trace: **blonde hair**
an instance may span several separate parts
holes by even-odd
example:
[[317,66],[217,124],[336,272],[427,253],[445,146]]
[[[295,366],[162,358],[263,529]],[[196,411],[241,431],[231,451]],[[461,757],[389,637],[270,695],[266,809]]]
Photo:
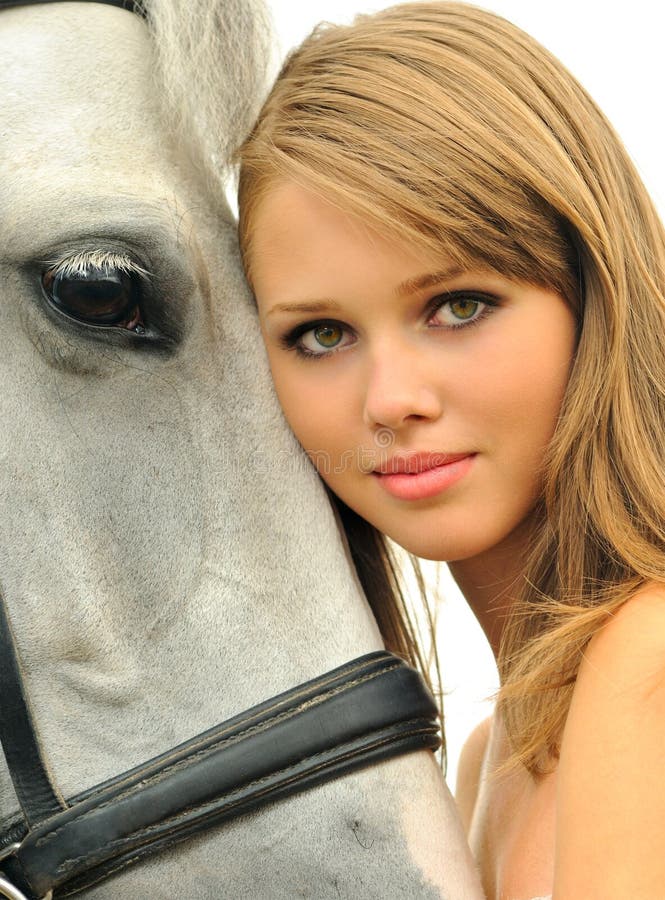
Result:
[[577,351],[558,425],[547,454],[542,493],[523,581],[511,603],[499,660],[503,684],[500,700],[516,759],[534,773],[546,771],[555,757],[581,655],[590,637],[628,596],[646,581],[665,582],[665,296],[665,234],[651,201],[616,133],[585,91],[553,56],[525,33],[496,15],[460,3],[432,2],[397,6],[344,27],[320,27],[288,59],[252,133],[240,150],[240,234],[245,263],[251,276],[252,220],[257,205],[276,182],[287,179],[302,183],[391,236],[444,254],[460,265],[487,265],[505,275],[557,290],[570,302],[580,327]]

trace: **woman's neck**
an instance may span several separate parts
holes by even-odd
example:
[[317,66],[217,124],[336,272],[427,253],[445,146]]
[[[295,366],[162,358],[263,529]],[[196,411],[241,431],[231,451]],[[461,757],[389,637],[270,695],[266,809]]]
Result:
[[481,554],[469,559],[448,562],[448,566],[453,577],[482,628],[496,658],[498,654],[502,633],[523,575],[530,532],[530,521],[526,520],[500,543]]

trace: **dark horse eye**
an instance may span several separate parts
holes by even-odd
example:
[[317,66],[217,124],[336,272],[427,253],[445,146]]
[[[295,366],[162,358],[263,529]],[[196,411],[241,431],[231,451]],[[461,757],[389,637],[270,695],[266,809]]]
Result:
[[140,307],[141,293],[140,275],[116,267],[87,265],[84,271],[59,271],[55,268],[47,270],[42,277],[42,285],[46,296],[54,307],[68,316],[89,325],[98,326],[113,326],[140,331],[143,325]]

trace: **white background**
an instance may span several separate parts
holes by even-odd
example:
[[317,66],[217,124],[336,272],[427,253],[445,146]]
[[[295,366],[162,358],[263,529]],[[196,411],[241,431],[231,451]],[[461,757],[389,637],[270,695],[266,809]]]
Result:
[[[509,19],[533,35],[555,53],[591,93],[618,130],[663,214],[665,210],[665,179],[663,125],[665,6],[658,0],[634,0],[630,4],[584,0],[559,0],[555,3],[538,0],[488,0],[478,4]],[[496,674],[489,648],[451,580],[443,573],[441,584],[441,603],[438,634],[446,694],[446,729],[448,745],[448,782],[453,788],[460,745],[474,724],[488,713],[489,703],[481,701],[496,689]],[[320,21],[347,22],[358,12],[372,12],[389,4],[367,0],[269,0],[282,53],[298,43]]]

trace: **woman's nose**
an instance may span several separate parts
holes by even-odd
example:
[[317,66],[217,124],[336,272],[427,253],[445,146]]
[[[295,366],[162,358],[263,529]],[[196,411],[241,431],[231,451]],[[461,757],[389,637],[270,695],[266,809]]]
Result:
[[371,427],[382,427],[397,430],[410,422],[421,420],[433,420],[439,417],[442,411],[441,401],[433,373],[428,374],[426,362],[416,348],[411,352],[404,347],[389,347],[370,359],[363,415],[365,424]]

